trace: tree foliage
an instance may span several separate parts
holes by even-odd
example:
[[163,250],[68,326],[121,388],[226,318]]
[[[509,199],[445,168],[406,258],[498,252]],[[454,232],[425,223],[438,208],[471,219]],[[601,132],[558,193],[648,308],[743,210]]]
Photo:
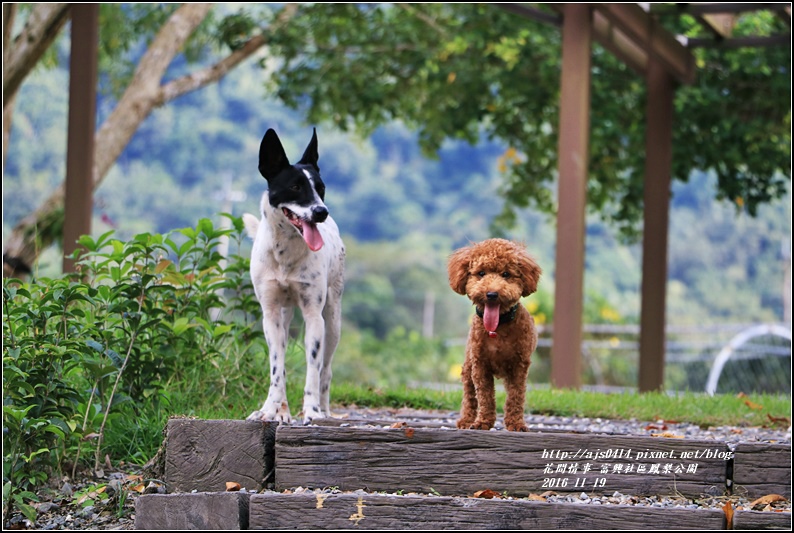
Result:
[[[516,223],[515,210],[533,206],[551,214],[557,209],[553,185],[556,176],[560,54],[560,36],[557,28],[526,20],[488,4],[325,4],[228,6],[210,11],[207,5],[103,4],[101,37],[101,85],[115,106],[99,110],[104,121],[97,133],[95,184],[99,184],[148,114],[176,98],[215,82],[267,43],[269,54],[262,60],[267,88],[289,106],[300,109],[311,122],[329,121],[344,130],[351,129],[367,134],[392,121],[399,121],[419,132],[419,141],[426,154],[436,154],[446,140],[462,139],[474,144],[485,138],[509,147],[500,163],[504,173],[500,191],[505,205],[494,226],[504,228]],[[674,178],[686,181],[693,170],[714,170],[719,178],[717,195],[754,215],[760,205],[782,195],[790,178],[790,48],[784,47],[729,50],[697,50],[699,72],[697,84],[677,90],[674,156]],[[645,87],[642,79],[599,46],[593,46],[592,105],[588,208],[629,236],[636,236],[642,210]],[[14,231],[3,252],[29,267],[42,249],[56,238],[63,189],[59,189]],[[742,17],[735,35],[778,31],[782,23],[769,14]],[[4,42],[11,43],[9,58],[22,41],[10,37],[14,10],[4,8]],[[210,48],[225,57],[199,71],[186,68],[191,60],[205,58]],[[676,17],[674,32],[694,33],[695,21]],[[60,27],[56,24],[43,25],[36,35],[50,35]],[[28,58],[27,68],[41,57],[42,44]],[[4,124],[9,122],[13,97],[4,108]],[[37,5],[30,13],[31,20],[43,9]]]
[[[556,173],[560,59],[560,35],[558,29],[515,16],[488,4],[302,4],[297,15],[273,37],[273,51],[285,61],[272,78],[272,88],[286,104],[304,111],[311,122],[329,121],[341,128],[369,132],[379,125],[398,119],[418,131],[420,142],[427,153],[435,153],[446,139],[464,139],[473,143],[484,137],[499,140],[514,150],[507,159],[502,193],[506,208],[499,221],[508,225],[514,221],[514,209],[532,205],[550,213],[556,209],[552,186]],[[674,178],[686,181],[694,170],[714,170],[719,177],[718,197],[733,201],[754,215],[759,205],[781,196],[790,177],[790,47],[774,47],[732,50],[697,50],[699,70],[696,84],[678,89],[675,105]],[[588,189],[588,208],[616,226],[627,236],[636,235],[642,212],[645,82],[609,53],[594,44],[592,64],[590,174]],[[762,14],[744,17],[735,31],[736,35],[784,29],[776,18]],[[681,19],[674,30],[694,32],[695,21]]]
[[[252,35],[240,34],[239,25],[225,26],[226,17],[218,21],[209,17],[213,5],[188,3],[177,6],[149,5],[144,7],[123,5],[104,9],[100,27],[106,22],[120,28],[116,37],[106,30],[101,39],[104,59],[117,57],[136,44],[144,49],[135,54],[138,59],[130,76],[122,66],[117,73],[111,69],[102,73],[112,91],[121,92],[115,83],[121,83],[123,90],[96,133],[93,183],[95,188],[100,184],[143,121],[155,109],[181,96],[216,82],[267,43],[267,27]],[[4,248],[4,273],[21,275],[29,272],[39,253],[57,239],[60,234],[65,187],[62,183],[39,207],[16,226]],[[220,59],[208,66],[187,72],[179,68],[182,62],[196,59],[207,52],[211,42],[225,50]],[[292,16],[295,6],[288,4],[278,11],[276,18],[268,18],[276,27]],[[4,99],[4,128],[10,128],[7,107],[14,102]],[[28,54],[25,60],[28,67],[37,62],[40,55]],[[14,39],[20,49],[25,44],[18,39]],[[4,40],[11,24],[6,22]]]

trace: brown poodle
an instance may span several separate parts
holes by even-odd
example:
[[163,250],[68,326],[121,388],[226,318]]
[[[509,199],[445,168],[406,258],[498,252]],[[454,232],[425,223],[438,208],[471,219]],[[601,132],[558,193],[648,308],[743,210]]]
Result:
[[463,398],[458,428],[487,430],[493,427],[496,420],[496,408],[494,390],[494,377],[503,378],[507,392],[505,411],[505,427],[511,431],[527,431],[524,416],[524,407],[526,384],[531,355],[537,346],[537,333],[533,319],[519,299],[535,292],[541,273],[540,268],[521,245],[504,239],[489,239],[455,251],[450,257],[448,265],[449,283],[454,292],[469,296],[476,309],[467,343],[465,359],[462,371]]

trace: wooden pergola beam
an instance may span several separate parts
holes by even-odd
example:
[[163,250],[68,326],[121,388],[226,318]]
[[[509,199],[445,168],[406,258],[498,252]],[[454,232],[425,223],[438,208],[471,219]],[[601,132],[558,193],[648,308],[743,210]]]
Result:
[[720,48],[724,49],[753,48],[774,46],[789,45],[791,42],[791,34],[784,34],[764,37],[740,37],[716,40],[707,38],[685,38],[684,42],[689,49],[698,48]]
[[708,30],[716,37],[720,39],[725,39],[731,37],[736,21],[736,16],[733,14],[719,13],[717,14],[705,14],[696,16],[696,18],[700,24]]
[[64,210],[63,249],[63,272],[74,272],[74,263],[70,256],[76,248],[79,237],[91,233],[91,220],[93,204],[93,177],[97,73],[99,4],[74,4],[70,7],[72,19],[69,94],[68,131]]
[[[661,62],[665,69],[672,74],[677,81],[683,84],[692,84],[695,79],[696,66],[694,56],[669,32],[652,17],[636,4],[595,4],[595,9],[598,14],[602,15],[614,26],[615,30],[622,32],[637,46],[641,48],[647,58],[653,58]],[[643,75],[647,74],[647,61]],[[599,40],[599,35],[595,34],[596,39]]]
[[551,363],[551,381],[553,386],[560,388],[579,388],[581,384],[581,358],[585,238],[585,213],[588,170],[589,135],[592,8],[587,4],[565,4],[562,32],[562,62],[558,154],[558,198],[557,231],[555,259],[555,300]]
[[[592,38],[644,78],[647,74],[649,58],[653,57],[660,58],[665,66],[674,76],[676,80],[683,84],[690,84],[694,82],[696,69],[694,55],[652,17],[636,4],[592,4],[594,9],[592,18],[593,28]],[[562,15],[565,4],[551,4],[550,7]]]
[[646,108],[646,129],[644,185],[641,298],[638,381],[639,392],[662,390],[664,381],[666,340],[665,335],[669,212],[671,193],[673,122],[674,109],[675,81],[672,76],[659,61],[651,60],[646,78],[648,93]]
[[619,29],[606,17],[600,11],[595,11],[593,15],[593,39],[632,69],[640,76],[644,76],[647,69],[648,59],[648,55],[647,51],[637,44],[632,39]]
[[650,9],[651,13],[661,15],[678,15],[684,13],[692,15],[717,14],[725,14],[729,13],[734,14],[759,11],[772,11],[779,12],[790,6],[786,3],[677,3],[675,4],[650,4]]

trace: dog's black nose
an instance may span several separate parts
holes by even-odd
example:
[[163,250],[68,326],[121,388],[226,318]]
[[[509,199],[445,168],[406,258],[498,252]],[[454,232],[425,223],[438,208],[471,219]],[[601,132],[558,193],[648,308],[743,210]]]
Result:
[[328,209],[324,206],[316,206],[312,208],[312,222],[319,223],[324,222],[327,218],[329,214]]
[[492,301],[498,299],[498,295],[499,296],[497,292],[487,292],[486,294],[487,300]]

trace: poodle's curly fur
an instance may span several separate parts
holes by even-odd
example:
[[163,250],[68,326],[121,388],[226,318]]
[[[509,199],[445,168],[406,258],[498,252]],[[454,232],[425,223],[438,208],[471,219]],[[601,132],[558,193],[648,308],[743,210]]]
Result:
[[448,259],[449,286],[457,293],[468,296],[478,310],[470,329],[462,372],[463,398],[458,428],[488,430],[494,426],[496,419],[496,408],[494,392],[494,378],[503,378],[507,393],[504,422],[509,431],[527,431],[524,415],[526,383],[531,356],[537,345],[537,333],[533,318],[524,306],[520,304],[520,298],[535,293],[542,270],[522,245],[503,239],[489,239],[457,250]]

